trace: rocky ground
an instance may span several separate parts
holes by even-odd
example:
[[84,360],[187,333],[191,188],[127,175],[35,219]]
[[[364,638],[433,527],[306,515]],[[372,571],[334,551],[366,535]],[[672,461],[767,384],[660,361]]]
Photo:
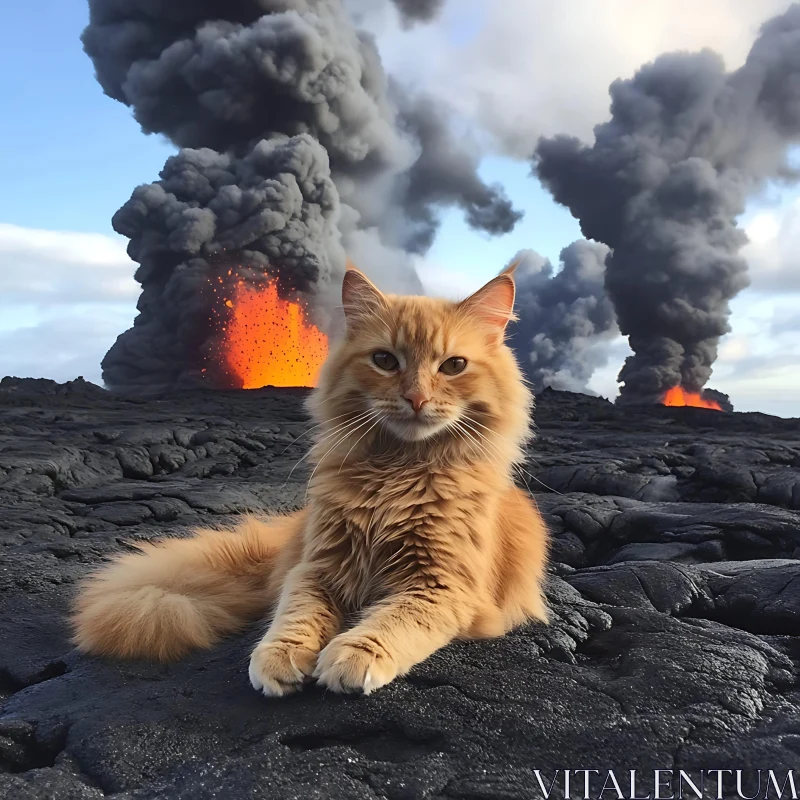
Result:
[[368,697],[338,697],[313,688],[301,696],[273,702],[253,692],[246,677],[247,656],[259,629],[173,667],[108,663],[77,655],[68,642],[64,613],[76,579],[130,541],[185,532],[194,525],[228,523],[244,512],[293,508],[303,502],[305,471],[290,471],[305,451],[302,390],[185,394],[153,400],[120,400],[89,384],[3,380],[0,392],[0,798],[69,800],[155,798],[284,798],[501,799],[541,797],[534,770],[552,779],[553,769],[774,769],[798,768],[800,754],[800,421],[690,409],[619,409],[601,399],[546,391],[538,401],[538,437],[524,475],[555,535],[548,595],[555,614],[551,627],[527,626],[500,640],[450,646],[384,690]]

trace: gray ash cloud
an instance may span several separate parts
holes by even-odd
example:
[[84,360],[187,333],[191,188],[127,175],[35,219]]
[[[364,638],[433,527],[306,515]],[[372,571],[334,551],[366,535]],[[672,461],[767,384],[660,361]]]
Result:
[[593,372],[607,362],[605,343],[618,334],[613,307],[604,290],[605,259],[609,251],[604,245],[580,239],[565,248],[560,253],[560,268],[557,272],[552,263],[532,250],[520,251],[514,260],[518,262],[516,273],[517,293],[516,306],[519,319],[509,327],[509,342],[516,353],[524,372],[537,392],[547,387],[572,391],[585,391]]
[[[110,386],[132,389],[160,389],[196,383],[217,332],[211,325],[211,282],[235,266],[237,274],[255,283],[271,278],[278,279],[284,296],[314,300],[319,287],[324,287],[337,266],[331,255],[336,252],[339,198],[332,180],[325,150],[309,134],[260,141],[251,152],[240,158],[208,149],[184,149],[168,160],[157,183],[138,187],[128,202],[113,216],[113,228],[130,239],[128,254],[140,265],[134,277],[143,286],[135,326],[120,336],[102,362],[104,378]],[[340,250],[337,261],[345,259]]]
[[[178,373],[184,383],[197,376],[199,329],[188,334],[189,316],[170,307],[175,284],[198,268],[195,262],[226,251],[231,258],[251,257],[255,275],[278,275],[282,291],[304,290],[321,315],[335,303],[333,288],[344,270],[345,252],[389,291],[422,291],[410,254],[424,251],[435,237],[440,209],[453,204],[464,209],[469,225],[492,234],[510,230],[519,217],[500,188],[487,186],[478,176],[476,155],[451,133],[447,115],[430,105],[431,121],[421,119],[422,100],[407,98],[397,86],[391,90],[372,36],[355,29],[340,0],[177,0],[167,3],[133,0],[89,0],[90,22],[82,38],[105,93],[128,106],[145,132],[164,135],[184,151],[168,165],[161,180],[138,190],[115,219],[115,228],[127,236],[132,230],[131,256],[144,259],[137,275],[144,288],[135,327],[121,336],[106,358],[105,380],[116,388],[140,384],[147,369],[131,366],[146,363],[154,383],[171,382]],[[308,166],[310,187],[300,186],[298,195],[310,208],[281,207],[287,197],[280,188],[272,207],[268,174],[258,174],[257,186],[246,182],[263,141],[289,161]],[[434,16],[441,2],[399,2],[395,3],[408,21],[425,21]],[[339,203],[323,206],[308,199],[308,191],[327,181],[335,188]],[[179,364],[159,371],[153,361],[157,343],[166,358],[176,358]],[[299,182],[305,166],[276,172],[278,184],[289,174]],[[442,186],[425,179],[420,166],[440,179]],[[184,299],[191,294],[192,278],[179,291]],[[327,157],[324,165],[312,144]],[[146,330],[159,334],[148,342]]]
[[729,396],[722,392],[714,389],[706,388],[703,392],[704,399],[714,401],[720,404],[721,408],[725,411],[732,412],[734,408]]
[[739,252],[747,238],[735,224],[748,198],[761,189],[770,177],[791,177],[786,148],[800,137],[800,5],[794,5],[784,14],[765,23],[742,68],[728,73],[721,59],[712,52],[666,54],[640,69],[631,80],[617,80],[611,87],[611,120],[595,127],[595,141],[590,147],[573,138],[562,136],[541,140],[535,155],[535,171],[557,201],[568,207],[580,222],[584,236],[608,244],[605,285],[615,307],[621,332],[628,336],[633,354],[620,372],[622,402],[656,400],[667,388],[679,384],[692,391],[700,391],[709,379],[721,336],[729,331],[730,300],[748,285],[747,266]]
[[523,216],[504,195],[502,187],[486,185],[477,175],[481,155],[477,147],[470,148],[465,139],[456,147],[441,101],[423,96],[413,97],[399,93],[398,102],[401,128],[409,134],[418,145],[420,155],[403,180],[400,202],[410,223],[410,227],[403,241],[404,247],[414,252],[424,252],[432,245],[438,226],[436,208],[447,205],[454,205],[462,208],[469,223],[473,228],[495,235],[505,234],[511,231]]

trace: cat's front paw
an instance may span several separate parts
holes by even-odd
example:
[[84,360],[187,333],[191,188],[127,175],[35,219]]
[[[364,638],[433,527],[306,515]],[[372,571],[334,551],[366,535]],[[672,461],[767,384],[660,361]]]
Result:
[[284,696],[301,690],[305,684],[311,680],[318,654],[310,649],[296,644],[276,640],[260,643],[251,655],[249,670],[250,681],[253,687],[267,696],[274,697]]
[[384,649],[371,638],[355,635],[344,634],[333,639],[319,655],[313,677],[317,679],[319,684],[339,693],[360,693],[367,694],[391,682],[398,674],[397,665]]

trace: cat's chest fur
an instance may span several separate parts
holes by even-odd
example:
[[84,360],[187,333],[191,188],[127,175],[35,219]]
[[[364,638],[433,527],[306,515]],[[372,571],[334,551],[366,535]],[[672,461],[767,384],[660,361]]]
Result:
[[310,551],[322,565],[326,583],[346,606],[356,608],[375,601],[389,593],[415,585],[436,583],[441,572],[451,567],[451,562],[480,547],[478,526],[484,525],[491,502],[486,482],[480,476],[449,467],[426,464],[397,467],[360,464],[326,476],[313,490],[309,536]]

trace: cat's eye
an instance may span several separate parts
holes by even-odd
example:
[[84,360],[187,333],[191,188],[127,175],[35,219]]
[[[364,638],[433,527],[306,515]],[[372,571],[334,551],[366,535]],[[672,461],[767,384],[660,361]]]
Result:
[[466,368],[467,362],[465,358],[461,357],[452,357],[443,362],[440,366],[439,371],[447,375],[451,376],[460,374]]
[[386,352],[376,352],[373,356],[373,362],[381,369],[390,372],[397,370],[399,366],[399,361],[392,353]]

